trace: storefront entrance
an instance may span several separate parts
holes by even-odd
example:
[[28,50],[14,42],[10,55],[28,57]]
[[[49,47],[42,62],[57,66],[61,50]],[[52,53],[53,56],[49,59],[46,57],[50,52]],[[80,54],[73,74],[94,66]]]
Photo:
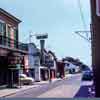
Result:
[[42,69],[40,70],[41,80],[45,80],[43,81],[48,80],[49,76],[48,75],[48,70],[44,69]]
[[8,64],[6,56],[0,56],[0,85],[4,85],[7,84],[7,78],[8,68]]

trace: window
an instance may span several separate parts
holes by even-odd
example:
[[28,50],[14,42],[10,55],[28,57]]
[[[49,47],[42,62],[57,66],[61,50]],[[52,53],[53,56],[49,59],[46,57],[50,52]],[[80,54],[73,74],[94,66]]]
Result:
[[[6,24],[2,21],[0,19],[0,35],[5,36],[6,36]],[[4,37],[0,37],[0,44],[1,42],[4,46],[6,42]]]
[[38,66],[39,65],[39,61],[38,60],[34,60],[34,66]]
[[4,32],[3,31],[2,23],[0,21],[0,33]]
[[9,25],[8,27],[8,36],[6,37],[10,38],[11,27]]
[[16,27],[12,27],[11,25],[7,25],[7,32],[8,42],[8,46],[15,47],[16,49],[17,45],[16,43],[18,42],[16,42],[17,36],[17,31]]
[[6,24],[1,22],[0,23],[0,34],[3,35],[6,33]]

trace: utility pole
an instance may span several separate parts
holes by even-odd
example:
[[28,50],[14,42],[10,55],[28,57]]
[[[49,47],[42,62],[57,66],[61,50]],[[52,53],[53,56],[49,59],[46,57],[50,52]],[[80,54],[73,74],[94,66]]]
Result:
[[92,33],[91,31],[92,38],[92,42],[91,40],[92,46],[92,63],[94,74],[94,82],[95,90],[96,94],[95,95],[96,97],[100,97],[100,0],[90,0],[91,12],[91,25]]

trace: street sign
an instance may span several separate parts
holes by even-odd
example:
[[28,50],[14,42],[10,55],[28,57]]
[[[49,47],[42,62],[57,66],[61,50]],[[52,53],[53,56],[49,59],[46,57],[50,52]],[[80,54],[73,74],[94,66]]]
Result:
[[44,34],[37,34],[36,37],[38,39],[44,39],[48,38],[48,34],[46,33]]
[[96,0],[96,12],[97,16],[100,16],[100,0]]

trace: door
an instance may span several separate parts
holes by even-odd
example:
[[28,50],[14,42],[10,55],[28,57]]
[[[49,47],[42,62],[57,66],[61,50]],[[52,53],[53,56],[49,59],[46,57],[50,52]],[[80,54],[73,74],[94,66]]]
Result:
[[7,70],[8,72],[7,68],[8,70],[7,58],[4,56],[0,56],[0,85],[8,84],[7,83]]

